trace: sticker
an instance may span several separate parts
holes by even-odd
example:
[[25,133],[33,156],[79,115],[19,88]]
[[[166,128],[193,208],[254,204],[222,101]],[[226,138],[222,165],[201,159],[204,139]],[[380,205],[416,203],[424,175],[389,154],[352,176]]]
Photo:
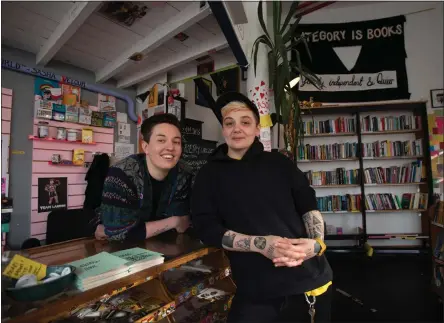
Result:
[[12,149],[11,154],[22,155],[26,154],[25,153],[25,151],[21,150],[13,150]]

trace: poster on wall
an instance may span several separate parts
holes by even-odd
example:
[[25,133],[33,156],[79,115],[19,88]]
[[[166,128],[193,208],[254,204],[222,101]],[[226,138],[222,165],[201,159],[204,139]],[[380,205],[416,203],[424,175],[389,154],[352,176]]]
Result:
[[[298,26],[298,30],[306,39],[311,55],[311,60],[303,43],[296,46],[299,52],[302,65],[317,75],[321,80],[321,91],[315,87],[303,77],[299,83],[299,99],[308,101],[312,96],[315,102],[356,102],[409,99],[410,97],[406,67],[406,54],[404,36],[405,16],[397,16],[395,17],[366,21],[346,23],[324,24],[302,24]],[[297,63],[297,56],[293,50],[291,59],[293,63]]]
[[120,160],[134,154],[134,144],[122,143],[116,142],[115,145],[115,149],[114,154],[116,158],[116,160]]
[[118,142],[125,143],[130,143],[130,124],[127,123],[123,123],[119,122],[118,125]]
[[55,210],[67,209],[67,177],[50,177],[48,178],[38,178],[38,213],[54,211]]
[[216,95],[219,96],[226,92],[239,92],[240,82],[240,67],[235,67],[210,74],[213,81],[216,86]]
[[57,101],[62,99],[62,90],[58,82],[53,80],[44,79],[42,78],[36,77],[34,83],[34,94],[35,100],[53,101]]
[[[197,85],[195,85],[195,104],[200,106],[207,107],[209,108],[209,104],[200,91]],[[203,84],[205,84],[207,86],[209,93],[212,93],[212,81],[204,78],[202,78]]]
[[116,98],[113,96],[101,94],[99,92],[98,97],[98,103],[99,111],[104,112],[112,112],[116,111]]
[[71,85],[66,84],[62,84],[62,86],[63,104],[71,106],[75,106],[78,103],[80,103],[81,90],[80,87],[78,87]]
[[165,99],[165,91],[163,87],[159,87],[158,83],[157,85],[154,85],[148,97],[148,108],[154,108],[159,106],[164,105]]
[[172,104],[168,106],[168,112],[176,116],[179,121],[181,121],[181,101],[177,100],[174,100]]

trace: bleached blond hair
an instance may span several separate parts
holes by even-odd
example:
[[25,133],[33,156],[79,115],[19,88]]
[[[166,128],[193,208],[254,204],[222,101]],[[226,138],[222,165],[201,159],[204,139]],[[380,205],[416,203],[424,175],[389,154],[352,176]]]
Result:
[[[245,110],[250,111],[252,110],[244,103],[239,101],[233,101],[225,105],[221,110],[222,118],[224,118],[230,113],[234,111],[241,111]],[[253,113],[254,118],[256,119],[256,118]],[[257,120],[256,120],[257,122],[259,121]]]

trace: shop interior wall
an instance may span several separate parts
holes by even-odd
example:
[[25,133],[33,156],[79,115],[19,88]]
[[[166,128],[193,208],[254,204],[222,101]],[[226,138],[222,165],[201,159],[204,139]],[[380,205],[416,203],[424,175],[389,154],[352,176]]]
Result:
[[[301,23],[334,23],[360,21],[384,18],[400,15],[406,15],[405,30],[405,47],[407,55],[406,63],[409,87],[411,94],[411,100],[430,100],[430,90],[433,89],[443,88],[444,80],[444,64],[443,60],[444,54],[444,6],[443,2],[403,2],[393,1],[391,2],[381,2],[377,3],[373,2],[348,7],[333,9],[324,9],[308,15],[301,20]],[[428,106],[430,109],[430,102]]]
[[[430,100],[430,90],[444,87],[443,43],[444,39],[443,14],[443,2],[372,2],[367,4],[362,4],[334,9],[334,6],[312,13],[302,19],[300,23],[334,23],[360,21],[384,18],[400,15],[406,15],[405,32],[405,47],[407,55],[406,63],[410,95],[412,100]],[[371,214],[367,216],[367,227],[369,233],[397,232],[421,232],[421,222],[416,214],[412,212],[402,212],[383,217]],[[352,215],[330,216],[326,218],[326,223],[351,229],[356,227],[361,222]],[[405,245],[410,244],[415,245],[420,242],[400,240],[401,241],[372,241],[372,245]],[[384,192],[401,195],[406,188],[408,192],[414,192],[416,187],[401,187],[384,188]],[[352,193],[346,189],[336,190],[326,189],[317,192],[318,196]],[[383,161],[377,164],[368,162],[363,166],[368,167],[401,165],[400,161],[394,160],[390,161]],[[314,170],[326,170],[326,166],[314,164],[301,166],[302,170],[307,171],[307,167]],[[408,135],[385,137],[390,140],[409,140],[413,139]],[[353,165],[346,165],[339,163],[329,163],[328,167],[353,167]],[[381,188],[366,189],[366,193],[381,193]],[[428,112],[432,113],[430,103],[427,103]],[[277,144],[277,136],[274,135],[274,148]],[[364,138],[363,142],[369,142],[370,138]],[[313,144],[321,144],[321,142],[309,141]],[[269,22],[271,10],[268,10]],[[336,117],[332,115],[324,119]]]
[[[13,71],[2,69],[1,77],[2,87],[13,90],[13,115],[11,125],[11,151],[23,151],[25,154],[10,154],[10,197],[14,198],[14,211],[12,215],[8,244],[15,248],[19,247],[23,241],[30,237],[31,207],[32,161],[32,142],[27,136],[33,133],[34,105],[34,77]],[[47,65],[44,70],[67,76],[93,84],[95,79],[94,73],[66,64],[54,61]],[[8,47],[2,47],[2,59],[12,60],[30,66],[35,66],[35,55],[27,52]],[[97,93],[90,92],[82,89],[82,98],[89,101],[91,105],[97,105]],[[135,99],[136,91],[132,89],[116,89],[112,82],[102,85],[114,89]],[[131,126],[131,143],[136,144],[137,132],[135,124],[128,119]],[[126,112],[127,106],[125,101],[117,99],[117,112]]]

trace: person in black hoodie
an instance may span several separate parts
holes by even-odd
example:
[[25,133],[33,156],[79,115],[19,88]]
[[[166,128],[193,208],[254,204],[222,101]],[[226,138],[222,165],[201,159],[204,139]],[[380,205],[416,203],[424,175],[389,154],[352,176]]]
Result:
[[193,189],[191,206],[192,224],[198,236],[206,245],[225,248],[229,257],[233,278],[237,289],[228,318],[229,322],[330,322],[332,270],[324,254],[324,223],[322,215],[318,210],[315,192],[310,186],[302,171],[287,157],[277,152],[265,152],[262,144],[258,139],[260,131],[260,120],[257,108],[248,98],[239,93],[229,92],[219,97],[216,103],[222,114],[222,130],[226,143],[219,146],[208,159],[208,163],[199,171]]

